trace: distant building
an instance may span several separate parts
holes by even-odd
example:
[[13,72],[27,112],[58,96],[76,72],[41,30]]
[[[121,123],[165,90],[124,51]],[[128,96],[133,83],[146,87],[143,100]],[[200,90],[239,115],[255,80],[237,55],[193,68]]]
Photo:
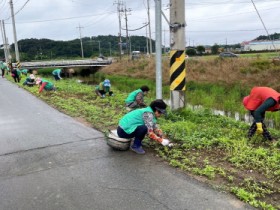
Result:
[[[268,40],[252,40],[254,41],[245,42],[241,43],[242,49],[244,51],[256,51],[271,50],[275,50],[276,47],[277,51],[278,50],[280,49],[280,40],[274,40],[273,42]],[[274,43],[274,46],[273,45]],[[274,47],[275,46],[275,48]]]

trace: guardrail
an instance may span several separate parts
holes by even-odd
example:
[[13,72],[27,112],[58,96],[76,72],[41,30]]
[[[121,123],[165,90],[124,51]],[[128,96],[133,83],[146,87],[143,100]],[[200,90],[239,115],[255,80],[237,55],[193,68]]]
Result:
[[[64,60],[60,61],[51,61],[33,62],[21,62],[21,68],[33,69],[38,68],[58,67],[77,67],[96,66],[106,66],[111,64],[112,62],[112,60]],[[15,65],[14,63],[13,65]]]

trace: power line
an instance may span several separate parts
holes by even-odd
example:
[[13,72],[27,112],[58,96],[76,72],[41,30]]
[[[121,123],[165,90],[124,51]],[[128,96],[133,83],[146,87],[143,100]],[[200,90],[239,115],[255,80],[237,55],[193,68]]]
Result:
[[[201,21],[205,20],[208,21],[210,19],[224,18],[225,17],[234,16],[244,14],[253,13],[256,11],[250,11],[248,12],[249,11],[245,12],[233,13],[231,14],[218,16],[214,16],[200,19],[191,19],[191,21]],[[269,10],[277,8],[280,8],[278,7],[275,7],[271,8],[264,9],[261,11]]]
[[265,25],[264,22],[261,17],[259,13],[253,0],[251,0],[252,3],[261,21],[264,28],[267,33],[269,40],[271,41],[274,48],[277,53],[277,50],[272,39],[271,38]]
[[[55,19],[43,20],[38,20],[27,22],[23,22],[17,21],[17,24],[26,24],[40,22],[46,22],[59,21],[63,20],[76,19],[90,17],[102,15],[106,14],[104,13],[102,14],[89,15],[79,16],[72,17],[60,18]],[[107,12],[109,13],[105,13],[108,14],[117,13],[115,12]]]
[[[212,2],[202,2],[188,3],[188,5],[198,6],[205,5],[210,5],[208,6],[217,5],[229,5],[244,4],[250,4],[250,2],[244,1],[246,2],[241,1],[237,2],[239,1],[230,1],[220,2],[216,2],[210,1]],[[260,1],[255,1],[258,2],[262,3],[266,2],[264,3],[270,2],[268,3],[273,2],[280,2],[280,0],[258,0]]]
[[146,23],[146,24],[138,28],[134,29],[128,29],[122,28],[122,30],[132,31],[136,31],[141,29],[149,25],[149,23]]
[[[27,4],[30,0],[27,0],[19,10],[14,13],[14,17],[16,15],[21,11],[22,11]],[[10,15],[9,17],[4,20],[8,20],[12,17]]]
[[[212,30],[214,31],[208,30],[210,31],[202,30],[196,30],[198,31],[194,30],[188,30],[188,32],[215,32],[213,33],[218,32],[239,32],[254,31],[262,31],[265,29],[246,29],[242,30],[243,29],[239,30]],[[280,28],[272,28],[269,30],[280,30]]]

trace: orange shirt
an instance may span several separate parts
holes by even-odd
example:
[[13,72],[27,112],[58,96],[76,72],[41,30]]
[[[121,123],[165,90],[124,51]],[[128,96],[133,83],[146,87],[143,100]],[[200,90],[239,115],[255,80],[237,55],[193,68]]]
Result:
[[276,105],[268,109],[267,111],[274,111],[279,109],[280,108],[279,101],[280,97],[280,93],[279,93],[273,89],[268,87],[253,87],[251,91],[249,96],[244,97],[243,102],[244,107],[248,110],[250,110],[252,111],[257,109],[263,102],[269,98],[272,98],[277,102]]

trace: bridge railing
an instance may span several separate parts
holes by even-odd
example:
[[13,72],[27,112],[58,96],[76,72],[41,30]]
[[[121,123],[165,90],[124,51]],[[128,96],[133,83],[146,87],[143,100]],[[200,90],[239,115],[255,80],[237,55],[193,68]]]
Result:
[[106,66],[111,64],[112,62],[112,60],[61,60],[57,61],[49,61],[31,62],[22,62],[21,64],[21,68],[27,68],[31,69],[38,68],[59,67],[77,67],[96,66]]

